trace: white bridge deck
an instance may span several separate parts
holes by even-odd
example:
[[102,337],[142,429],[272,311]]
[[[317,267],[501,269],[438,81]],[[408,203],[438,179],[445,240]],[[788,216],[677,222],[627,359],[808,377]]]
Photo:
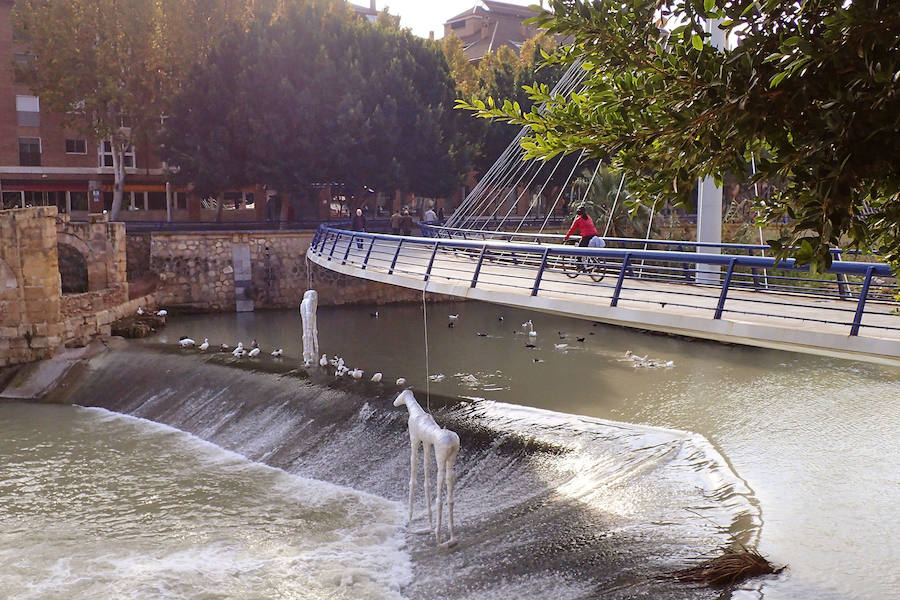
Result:
[[[532,296],[541,261],[532,259],[512,264],[509,259],[499,260],[488,258],[481,263],[474,288],[471,284],[479,264],[476,250],[433,249],[435,240],[424,238],[406,238],[397,254],[398,238],[381,236],[356,240],[349,248],[350,235],[327,239],[317,250],[309,249],[308,259],[324,268],[358,278],[420,290],[641,329],[740,344],[793,351],[900,366],[900,316],[891,313],[889,304],[865,313],[857,336],[849,335],[857,300],[744,289],[729,289],[721,318],[713,318],[720,299],[721,286],[657,281],[626,276],[616,306],[611,306],[619,273],[612,272],[596,283],[584,273],[572,279],[551,264],[542,273],[537,294]],[[640,276],[640,262],[634,262],[633,271]]]

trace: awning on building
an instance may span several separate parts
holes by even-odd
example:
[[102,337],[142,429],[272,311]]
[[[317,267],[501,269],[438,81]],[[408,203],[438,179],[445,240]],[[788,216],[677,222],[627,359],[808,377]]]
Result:
[[58,192],[73,191],[84,192],[88,192],[88,186],[86,182],[40,183],[30,183],[20,184],[3,181],[2,192],[18,192],[22,191],[31,192],[45,192],[43,191]]

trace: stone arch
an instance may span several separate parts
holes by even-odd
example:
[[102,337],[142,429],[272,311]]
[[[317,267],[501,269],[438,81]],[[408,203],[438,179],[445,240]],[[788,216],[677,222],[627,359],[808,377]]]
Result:
[[[57,246],[66,245],[77,252],[81,257],[85,265],[87,273],[87,289],[83,291],[95,291],[107,288],[107,269],[105,260],[98,260],[92,259],[93,253],[90,247],[80,238],[70,233],[62,231],[57,231]],[[60,263],[60,269],[61,275],[63,266]],[[65,293],[77,293],[75,292],[64,292]]]
[[58,263],[61,281],[61,289],[63,294],[70,294],[83,293],[89,291],[89,273],[85,256],[81,253],[72,245],[65,243],[57,243],[58,255]]

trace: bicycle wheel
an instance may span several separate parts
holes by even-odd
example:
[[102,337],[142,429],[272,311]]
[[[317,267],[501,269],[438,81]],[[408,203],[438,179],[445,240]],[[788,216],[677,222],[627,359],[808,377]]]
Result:
[[600,259],[593,258],[595,259],[591,259],[591,264],[589,268],[589,273],[591,278],[594,282],[598,282],[602,281],[605,276],[606,272],[606,267],[605,262]]
[[575,279],[580,273],[579,267],[583,268],[581,263],[577,262],[577,257],[565,256],[564,257],[560,257],[562,262],[562,269],[566,276]]

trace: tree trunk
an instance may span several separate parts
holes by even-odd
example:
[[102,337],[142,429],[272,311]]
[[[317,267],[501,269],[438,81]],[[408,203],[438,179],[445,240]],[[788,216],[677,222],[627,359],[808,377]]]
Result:
[[113,200],[110,213],[109,220],[114,221],[118,220],[119,213],[121,209],[124,192],[125,173],[124,154],[125,154],[123,146],[114,139],[110,137],[110,145],[112,154],[114,178],[113,195]]

